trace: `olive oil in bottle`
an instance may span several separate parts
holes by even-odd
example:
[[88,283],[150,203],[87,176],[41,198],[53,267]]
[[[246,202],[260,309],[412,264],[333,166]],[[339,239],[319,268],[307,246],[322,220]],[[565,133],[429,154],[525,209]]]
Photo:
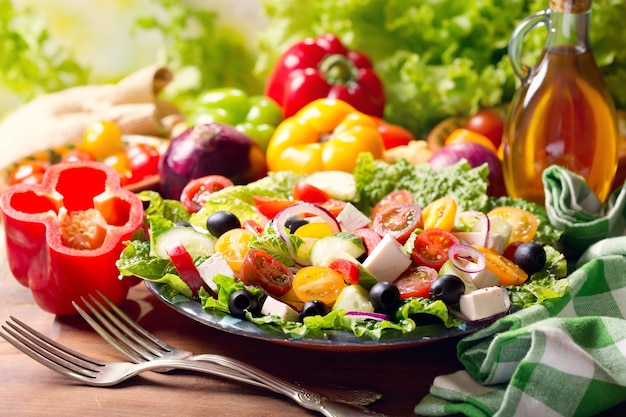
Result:
[[[516,93],[507,116],[503,138],[503,173],[508,194],[513,197],[519,197],[541,204],[545,202],[542,175],[543,170],[552,165],[560,165],[584,177],[599,199],[603,201],[608,197],[617,168],[618,154],[618,131],[613,100],[594,59],[589,45],[588,34],[591,2],[587,0],[551,0],[549,9],[526,18],[516,29],[509,44],[509,54],[513,68],[522,81],[522,86]],[[521,62],[521,42],[525,33],[541,23],[549,29],[545,49],[536,67],[527,68]]]

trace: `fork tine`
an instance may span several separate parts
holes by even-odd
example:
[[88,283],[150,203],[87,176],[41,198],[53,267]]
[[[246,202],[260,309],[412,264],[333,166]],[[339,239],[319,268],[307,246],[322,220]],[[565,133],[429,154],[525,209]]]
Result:
[[95,377],[104,363],[74,351],[61,345],[32,328],[14,317],[9,317],[14,322],[8,321],[1,327],[6,333],[0,332],[1,336],[15,347],[32,358],[47,367],[61,374],[66,375],[71,374],[75,377],[79,377],[90,379]]

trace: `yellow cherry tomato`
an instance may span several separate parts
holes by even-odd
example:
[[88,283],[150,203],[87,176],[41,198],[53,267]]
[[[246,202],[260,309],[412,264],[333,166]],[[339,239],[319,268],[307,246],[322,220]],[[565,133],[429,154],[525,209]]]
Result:
[[336,170],[352,172],[355,166],[358,155],[363,152],[370,152],[377,160],[384,156],[384,144],[375,122],[371,117],[360,112],[344,101],[335,99],[318,99],[305,106],[293,116],[286,119],[278,125],[268,145],[266,155],[269,171],[278,171],[287,170],[299,173],[311,173],[323,170]]
[[99,121],[88,126],[84,132],[82,143],[79,143],[77,147],[81,150],[89,153],[98,159],[103,159],[111,155],[124,152],[125,148],[122,139],[122,130],[115,123],[107,121]]
[[249,249],[248,243],[254,235],[253,233],[246,229],[237,228],[227,231],[215,240],[214,251],[220,253],[234,272],[239,274],[244,259]]
[[490,218],[498,216],[512,227],[511,235],[507,244],[517,241],[528,242],[534,238],[538,228],[538,221],[535,215],[528,211],[519,208],[507,206],[503,206],[492,209],[487,215]]
[[457,209],[456,201],[452,197],[444,196],[430,203],[423,209],[422,214],[423,226],[425,230],[434,228],[447,231],[451,231],[454,225]]
[[318,266],[307,266],[300,269],[294,277],[292,284],[293,293],[304,303],[308,301],[317,300],[331,307],[343,289],[346,285],[342,274],[335,270],[328,267]]

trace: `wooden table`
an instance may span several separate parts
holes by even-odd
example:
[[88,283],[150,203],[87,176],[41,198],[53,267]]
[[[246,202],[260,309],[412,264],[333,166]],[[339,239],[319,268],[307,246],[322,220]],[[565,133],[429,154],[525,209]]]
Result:
[[[229,334],[206,327],[180,315],[158,301],[141,284],[132,288],[123,309],[149,330],[173,345],[199,353],[220,353],[239,359],[284,378],[306,385],[323,385],[376,390],[385,396],[369,408],[390,416],[413,416],[413,407],[427,393],[434,376],[462,369],[455,355],[456,339],[396,350],[369,352],[328,352],[283,346]],[[177,371],[168,374],[148,373],[114,388],[100,388],[83,386],[48,369],[30,359],[0,337],[0,416],[133,416],[186,416],[293,417],[318,415],[298,407],[288,399],[261,389],[189,372]],[[3,323],[11,314],[57,340],[77,350],[102,359],[121,360],[121,355],[96,334],[80,317],[56,317],[41,310],[34,304],[29,290],[16,282],[9,271],[4,252],[4,235],[0,233],[0,316]],[[624,415],[626,404],[603,415]]]

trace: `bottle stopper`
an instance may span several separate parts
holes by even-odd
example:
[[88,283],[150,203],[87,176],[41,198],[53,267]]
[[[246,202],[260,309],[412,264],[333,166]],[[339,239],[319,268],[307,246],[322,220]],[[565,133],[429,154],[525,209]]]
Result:
[[578,14],[588,12],[591,8],[591,0],[550,0],[550,9],[558,12],[567,13]]

